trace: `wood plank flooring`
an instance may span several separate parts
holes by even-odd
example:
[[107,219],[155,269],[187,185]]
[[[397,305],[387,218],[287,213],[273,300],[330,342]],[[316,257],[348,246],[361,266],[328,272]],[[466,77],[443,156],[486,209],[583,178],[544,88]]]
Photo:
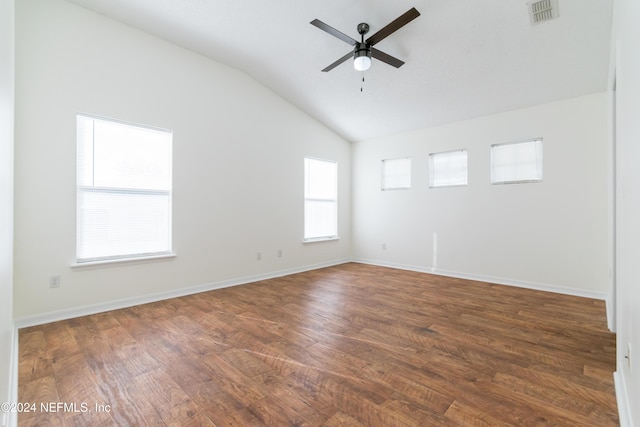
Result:
[[581,298],[353,263],[25,329],[19,331],[19,402],[36,404],[35,411],[19,413],[19,426],[432,426],[619,426],[612,375],[615,368],[615,335],[607,331],[604,301]]

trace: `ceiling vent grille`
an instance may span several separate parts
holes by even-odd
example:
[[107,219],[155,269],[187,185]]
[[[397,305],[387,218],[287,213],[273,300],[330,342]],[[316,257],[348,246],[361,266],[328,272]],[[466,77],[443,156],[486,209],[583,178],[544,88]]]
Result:
[[531,21],[531,24],[534,25],[556,18],[558,15],[558,9],[557,0],[540,0],[538,1],[534,1],[527,3],[528,8]]

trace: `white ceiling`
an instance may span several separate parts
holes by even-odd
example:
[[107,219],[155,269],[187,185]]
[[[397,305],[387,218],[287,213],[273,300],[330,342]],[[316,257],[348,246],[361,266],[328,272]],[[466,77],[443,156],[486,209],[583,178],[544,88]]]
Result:
[[[558,19],[531,26],[525,0],[351,0],[304,1],[300,0],[72,0],[73,2],[244,71],[261,83],[350,141],[357,141],[607,90],[612,0],[559,0]],[[362,21],[371,25],[369,36],[411,8],[416,7],[422,15],[375,46],[380,50],[407,62],[399,70],[374,59],[371,69],[365,72],[364,91],[360,91],[362,74],[354,70],[350,60],[327,73],[319,71],[347,53],[352,47],[309,24],[315,17],[358,40],[356,25]]]

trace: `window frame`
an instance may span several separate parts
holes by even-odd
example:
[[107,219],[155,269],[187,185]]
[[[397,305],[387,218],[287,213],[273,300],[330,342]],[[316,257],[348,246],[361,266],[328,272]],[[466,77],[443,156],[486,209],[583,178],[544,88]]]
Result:
[[[465,147],[460,149],[449,150],[429,153],[428,157],[429,169],[429,189],[436,188],[461,187],[468,186],[468,151]],[[457,184],[453,184],[435,185],[434,182],[435,181],[434,177],[435,173],[433,164],[433,160],[436,156],[448,154],[453,153],[459,153],[457,152],[464,153],[465,157],[465,172],[464,176],[465,180],[464,183]]]
[[[540,137],[522,140],[502,143],[491,144],[490,149],[490,181],[491,185],[506,185],[515,184],[538,183],[543,182],[544,172],[544,153],[543,138]],[[540,164],[538,168],[537,163],[538,157],[536,157],[536,170],[539,169],[540,178],[535,179],[502,180],[498,181],[494,180],[494,147],[501,147],[511,145],[525,144],[528,143],[540,143],[540,153],[539,160]]]
[[[339,240],[339,217],[338,202],[339,196],[338,192],[339,184],[339,165],[337,160],[331,160],[308,156],[304,156],[304,183],[303,231],[303,243],[311,243],[335,240]],[[326,198],[308,197],[307,193],[308,189],[308,184],[309,174],[307,167],[308,162],[322,162],[335,164],[335,197],[331,198]],[[307,236],[307,220],[308,222],[307,205],[308,200],[310,202],[329,202],[333,203],[333,214],[335,217],[335,233],[321,236]]]
[[[85,113],[76,113],[76,120],[76,220],[76,244],[75,261],[70,266],[74,267],[93,266],[114,263],[131,262],[172,258],[176,256],[173,248],[173,131],[166,129]],[[169,138],[168,142],[169,166],[166,189],[158,189],[134,187],[124,187],[92,185],[87,185],[84,181],[87,173],[83,161],[84,152],[87,148],[80,145],[89,143],[91,152],[88,156],[95,158],[94,152],[96,140],[95,136],[86,141],[82,140],[80,133],[80,123],[82,119],[94,120],[93,125],[95,131],[95,122],[99,121],[129,127],[136,129],[163,133]],[[167,246],[166,250],[149,251],[81,257],[80,255],[83,233],[91,232],[91,228],[83,228],[82,213],[83,206],[82,199],[84,194],[126,195],[137,196],[159,196],[166,197],[166,237]],[[93,182],[96,172],[92,161],[90,176]]]

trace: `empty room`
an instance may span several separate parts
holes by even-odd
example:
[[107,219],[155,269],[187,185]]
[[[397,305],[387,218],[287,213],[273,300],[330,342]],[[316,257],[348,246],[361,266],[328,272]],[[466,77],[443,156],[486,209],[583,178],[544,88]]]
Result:
[[0,0],[0,427],[53,425],[58,426],[631,426],[640,424],[640,226],[640,2],[629,0],[352,1],[90,0]]

